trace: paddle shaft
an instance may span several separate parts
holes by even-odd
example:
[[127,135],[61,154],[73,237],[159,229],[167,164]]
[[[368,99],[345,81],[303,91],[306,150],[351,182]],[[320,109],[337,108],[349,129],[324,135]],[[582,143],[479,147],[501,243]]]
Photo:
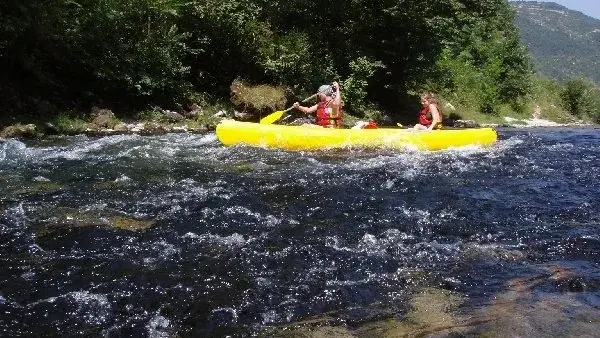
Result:
[[[293,106],[281,111],[277,111],[271,114],[260,120],[261,125],[262,124],[271,124],[280,119],[283,115],[284,114],[293,109],[294,108]],[[310,100],[314,98],[319,94],[322,92],[318,92],[318,93],[312,95],[308,97],[301,101],[301,102],[305,102]]]
[[[315,98],[318,94],[319,93],[315,94],[314,94],[301,101],[301,102],[305,102],[310,100],[311,99]],[[286,112],[292,109],[293,108],[294,108],[293,106],[285,110]]]
[[[317,96],[319,94],[314,94],[312,95],[301,101],[301,102],[305,102],[310,100]],[[288,108],[281,112],[283,113],[281,114],[289,112],[291,110],[295,108],[293,106]]]

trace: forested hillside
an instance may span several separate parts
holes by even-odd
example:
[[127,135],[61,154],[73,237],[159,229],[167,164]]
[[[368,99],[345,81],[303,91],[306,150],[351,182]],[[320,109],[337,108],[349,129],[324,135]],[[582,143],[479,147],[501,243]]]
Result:
[[228,98],[231,82],[238,77],[246,82],[285,86],[297,98],[334,79],[342,83],[347,111],[359,115],[381,111],[401,115],[415,92],[430,89],[452,99],[455,104],[475,104],[484,113],[494,114],[502,104],[519,108],[524,95],[529,91],[531,70],[527,52],[520,44],[511,9],[506,0],[366,0],[344,1],[302,0],[204,0],[200,1],[166,0],[83,0],[27,1],[7,0],[0,3],[0,106],[2,113],[16,115],[35,112],[38,116],[68,110],[85,110],[94,104],[125,112],[156,104],[165,107],[178,107],[196,93],[206,93],[216,98]]
[[519,27],[523,43],[528,46],[531,52],[534,64],[538,73],[560,81],[564,81],[572,77],[580,76],[590,78],[600,85],[600,21],[576,11],[573,11],[554,3],[530,1],[520,1],[511,3],[516,10],[515,24]]

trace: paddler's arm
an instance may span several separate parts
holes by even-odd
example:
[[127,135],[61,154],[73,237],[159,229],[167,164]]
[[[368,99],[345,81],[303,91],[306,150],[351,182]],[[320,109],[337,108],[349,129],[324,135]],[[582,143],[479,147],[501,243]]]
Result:
[[432,117],[432,121],[431,125],[426,129],[430,131],[437,125],[437,124],[442,122],[440,116],[440,114],[435,104],[432,104],[429,106]]
[[318,106],[317,104],[314,105],[310,107],[306,107],[302,106],[297,102],[296,101],[293,105],[294,108],[306,114],[312,113],[316,111]]
[[339,85],[339,83],[335,81],[331,85],[335,88],[335,92],[336,94],[334,98],[332,103],[334,107],[339,108],[341,105],[341,93]]

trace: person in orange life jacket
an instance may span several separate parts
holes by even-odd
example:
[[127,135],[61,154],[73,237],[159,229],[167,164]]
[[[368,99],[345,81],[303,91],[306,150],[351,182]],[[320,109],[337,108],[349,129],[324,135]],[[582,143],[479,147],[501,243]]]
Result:
[[317,93],[318,99],[318,103],[310,107],[306,107],[302,106],[297,102],[294,103],[293,107],[306,114],[316,113],[316,125],[328,128],[336,128],[341,126],[342,124],[341,93],[339,85],[337,82],[333,82],[331,86],[327,85],[320,86]]
[[422,108],[419,113],[419,123],[414,126],[414,130],[425,130],[430,131],[434,129],[441,129],[442,125],[442,114],[440,110],[438,101],[435,98],[433,94],[428,93],[421,95],[421,100]]

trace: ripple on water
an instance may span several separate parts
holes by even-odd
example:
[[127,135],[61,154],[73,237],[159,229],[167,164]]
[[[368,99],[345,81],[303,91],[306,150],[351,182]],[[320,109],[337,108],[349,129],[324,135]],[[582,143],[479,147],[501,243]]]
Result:
[[[592,206],[598,205],[600,193],[597,143],[591,134],[583,140],[556,132],[510,131],[490,148],[469,147],[436,152],[353,151],[300,153],[245,147],[221,147],[213,135],[112,136],[105,138],[71,137],[52,142],[1,143],[0,177],[14,187],[54,181],[61,189],[9,193],[1,202],[2,264],[0,306],[11,309],[0,329],[24,328],[27,322],[31,336],[51,332],[95,332],[126,336],[252,336],[264,325],[272,326],[327,314],[319,323],[369,321],[378,316],[414,319],[412,324],[403,322],[409,333],[436,334],[446,325],[462,326],[465,333],[473,322],[455,312],[453,321],[427,327],[428,302],[444,298],[450,306],[454,296],[439,287],[463,293],[461,311],[473,313],[484,324],[512,307],[527,315],[521,327],[556,316],[574,323],[578,314],[591,319],[598,307],[598,214]],[[133,233],[107,226],[115,215],[138,219],[151,219],[154,225]],[[591,266],[569,274],[549,269],[536,270],[535,263],[553,261],[581,261]],[[561,309],[537,316],[526,307],[545,312],[554,303]],[[565,296],[560,300],[538,301],[547,294]],[[57,230],[42,236],[39,230],[43,225]],[[77,222],[65,220],[70,214],[83,215]],[[506,305],[489,303],[496,298],[508,301]],[[20,309],[14,300],[29,304]]]

